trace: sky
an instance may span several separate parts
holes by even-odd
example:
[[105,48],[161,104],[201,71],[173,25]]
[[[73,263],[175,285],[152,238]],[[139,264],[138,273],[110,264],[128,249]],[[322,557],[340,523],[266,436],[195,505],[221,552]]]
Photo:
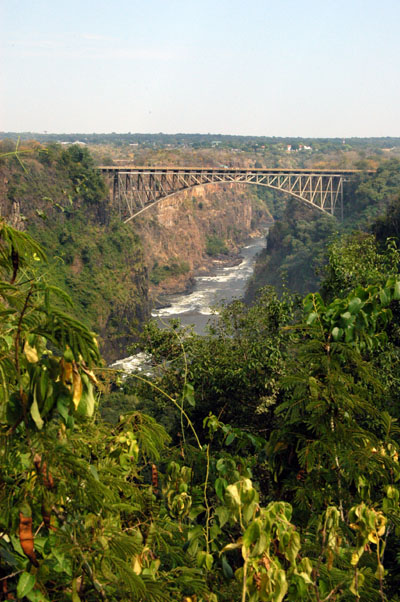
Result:
[[198,133],[311,137],[400,136],[400,0],[36,0],[0,0],[0,131],[23,131],[60,133],[91,132]]

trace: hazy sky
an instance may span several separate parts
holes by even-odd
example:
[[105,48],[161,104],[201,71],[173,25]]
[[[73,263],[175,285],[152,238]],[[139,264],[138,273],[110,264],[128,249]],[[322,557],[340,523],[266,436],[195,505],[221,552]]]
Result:
[[289,136],[400,136],[400,0],[0,0],[0,131],[73,132],[187,132]]

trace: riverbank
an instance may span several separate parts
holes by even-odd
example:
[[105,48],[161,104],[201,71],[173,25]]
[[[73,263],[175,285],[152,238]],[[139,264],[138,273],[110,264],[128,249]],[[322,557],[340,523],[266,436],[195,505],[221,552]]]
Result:
[[[154,301],[154,310],[161,310],[171,306],[170,297],[177,295],[189,295],[193,293],[196,287],[197,278],[206,277],[215,277],[219,268],[226,268],[235,267],[241,264],[243,260],[240,250],[238,253],[231,253],[228,255],[219,255],[218,257],[212,258],[205,264],[199,267],[195,274],[187,281],[185,289],[173,291],[169,293],[160,293]],[[247,243],[253,241],[250,237]]]

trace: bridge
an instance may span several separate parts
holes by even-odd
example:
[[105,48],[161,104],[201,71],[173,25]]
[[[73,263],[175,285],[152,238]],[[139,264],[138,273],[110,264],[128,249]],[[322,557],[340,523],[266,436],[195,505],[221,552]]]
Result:
[[307,205],[329,215],[339,214],[339,218],[343,216],[343,184],[362,171],[358,170],[342,170],[263,168],[196,167],[109,166],[99,166],[100,171],[109,179],[113,202],[118,205],[120,213],[126,223],[161,201],[184,190],[213,183],[222,183],[226,184],[241,183],[265,186],[288,194],[298,199]]

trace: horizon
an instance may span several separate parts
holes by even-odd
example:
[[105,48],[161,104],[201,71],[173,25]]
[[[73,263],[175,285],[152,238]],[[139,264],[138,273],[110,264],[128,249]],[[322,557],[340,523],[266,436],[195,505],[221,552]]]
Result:
[[17,137],[28,135],[44,137],[59,136],[122,136],[126,137],[145,136],[172,136],[176,137],[183,136],[198,136],[236,138],[262,138],[282,140],[291,140],[295,139],[302,140],[339,140],[343,141],[350,140],[378,140],[382,139],[393,140],[400,140],[400,136],[385,135],[381,136],[370,136],[366,135],[352,136],[320,136],[300,135],[292,136],[253,134],[211,133],[195,132],[133,132],[122,131],[118,132],[107,132],[73,131],[69,132],[33,131],[28,130],[14,131],[0,131],[0,136],[4,136],[11,135]]

